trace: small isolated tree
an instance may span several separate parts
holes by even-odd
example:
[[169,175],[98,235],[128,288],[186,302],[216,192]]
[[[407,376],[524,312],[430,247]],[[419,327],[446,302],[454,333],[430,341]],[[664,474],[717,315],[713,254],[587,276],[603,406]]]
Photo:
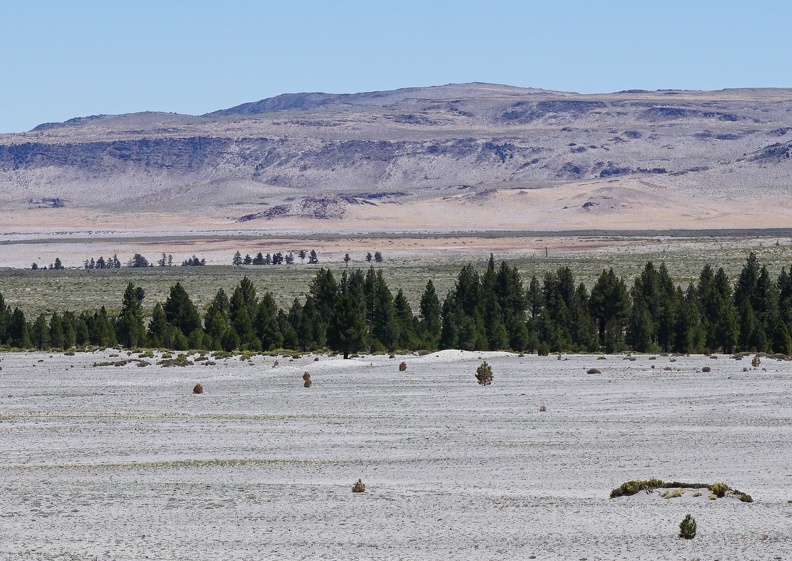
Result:
[[679,537],[686,539],[692,539],[696,536],[697,526],[695,519],[688,513],[683,520],[679,525],[680,529]]
[[375,262],[379,263],[383,262],[383,257],[381,253],[382,252],[377,251],[376,253],[375,251],[374,258]]
[[491,368],[485,360],[477,369],[476,374],[476,378],[479,384],[486,386],[491,384],[493,379],[493,373]]

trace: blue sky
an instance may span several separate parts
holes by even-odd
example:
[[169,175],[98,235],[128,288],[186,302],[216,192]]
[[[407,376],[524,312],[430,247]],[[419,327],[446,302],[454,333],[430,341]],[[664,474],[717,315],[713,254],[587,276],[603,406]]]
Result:
[[94,114],[151,110],[199,114],[288,92],[313,91],[344,93],[477,81],[587,93],[639,88],[718,89],[736,87],[792,87],[792,2],[779,0],[557,1],[336,0],[218,1],[88,1],[0,0],[0,133],[28,130],[40,123]]

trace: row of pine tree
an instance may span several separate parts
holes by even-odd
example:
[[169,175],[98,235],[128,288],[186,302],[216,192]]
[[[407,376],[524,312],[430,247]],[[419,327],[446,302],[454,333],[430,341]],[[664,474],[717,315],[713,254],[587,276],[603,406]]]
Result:
[[305,302],[295,299],[289,309],[280,309],[269,291],[259,296],[251,280],[244,276],[229,297],[221,287],[202,316],[180,283],[173,286],[165,302],[155,304],[149,321],[144,320],[144,289],[128,284],[118,315],[110,315],[103,306],[99,311],[53,313],[28,322],[20,309],[7,306],[0,294],[0,343],[12,348],[66,348],[90,345],[109,347],[263,351],[277,349],[310,350],[329,349],[343,353],[441,349],[598,352],[636,351],[703,352],[765,351],[792,355],[792,273],[783,269],[775,280],[751,252],[734,284],[722,270],[704,266],[697,281],[684,289],[673,282],[665,265],[648,262],[630,286],[611,269],[603,271],[589,292],[567,265],[524,282],[516,267],[503,263],[497,268],[492,256],[483,274],[470,265],[464,266],[442,304],[431,280],[427,284],[415,315],[401,289],[394,296],[379,269],[345,271],[337,280],[329,269],[320,269],[312,281]]

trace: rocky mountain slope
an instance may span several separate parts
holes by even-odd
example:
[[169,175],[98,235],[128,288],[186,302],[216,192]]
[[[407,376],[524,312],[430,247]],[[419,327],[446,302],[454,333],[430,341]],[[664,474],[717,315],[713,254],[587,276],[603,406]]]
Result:
[[527,229],[787,226],[792,212],[787,196],[792,168],[792,90],[767,89],[696,92],[678,90],[585,95],[476,83],[357,94],[288,94],[199,116],[156,113],[93,116],[40,125],[28,133],[0,135],[0,212],[18,221],[30,216],[65,225],[92,216],[173,219],[279,227],[309,225],[356,224],[362,228],[449,229]]

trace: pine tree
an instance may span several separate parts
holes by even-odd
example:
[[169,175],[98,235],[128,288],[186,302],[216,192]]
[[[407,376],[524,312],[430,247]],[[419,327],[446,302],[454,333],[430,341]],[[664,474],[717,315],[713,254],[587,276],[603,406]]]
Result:
[[141,288],[129,283],[125,291],[123,298],[121,311],[116,321],[116,336],[118,341],[124,346],[128,348],[133,348],[145,345],[145,328],[143,322],[142,302],[146,292]]
[[149,322],[147,335],[149,346],[156,348],[165,347],[170,348],[170,326],[162,305],[158,302],[153,309],[151,321]]
[[792,340],[786,323],[779,319],[773,333],[773,341],[772,348],[773,352],[783,354],[787,356],[792,355]]
[[608,353],[618,351],[623,339],[623,333],[630,310],[630,301],[624,280],[616,276],[612,268],[607,271],[603,271],[591,291],[589,302],[590,311],[598,326],[600,342]]
[[398,336],[396,346],[400,349],[414,349],[419,347],[420,343],[417,334],[417,320],[414,316],[408,301],[400,288],[394,300],[394,307],[395,319],[397,326]]
[[7,328],[6,339],[6,344],[11,347],[16,348],[31,348],[31,343],[29,327],[24,314],[19,308],[14,308],[10,316]]
[[50,319],[49,329],[50,335],[50,344],[55,348],[64,348],[64,340],[63,321],[57,312],[54,312]]
[[309,294],[320,317],[324,323],[328,322],[338,296],[339,288],[330,269],[321,268],[317,273],[311,283],[309,289]]
[[365,317],[358,300],[350,292],[344,292],[339,297],[332,311],[327,331],[327,342],[330,349],[343,353],[344,359],[348,359],[350,354],[355,352],[364,347],[367,334]]
[[419,307],[421,332],[424,343],[428,349],[432,349],[437,347],[440,337],[442,324],[441,319],[442,308],[433,284],[429,279],[421,297]]
[[48,350],[50,347],[50,338],[49,327],[47,323],[46,316],[42,313],[37,318],[32,327],[30,335],[30,343],[36,348],[40,350]]
[[195,330],[201,328],[201,321],[197,310],[186,291],[179,281],[175,285],[171,286],[169,295],[162,307],[168,322],[168,323],[181,330],[182,333],[191,333]]

